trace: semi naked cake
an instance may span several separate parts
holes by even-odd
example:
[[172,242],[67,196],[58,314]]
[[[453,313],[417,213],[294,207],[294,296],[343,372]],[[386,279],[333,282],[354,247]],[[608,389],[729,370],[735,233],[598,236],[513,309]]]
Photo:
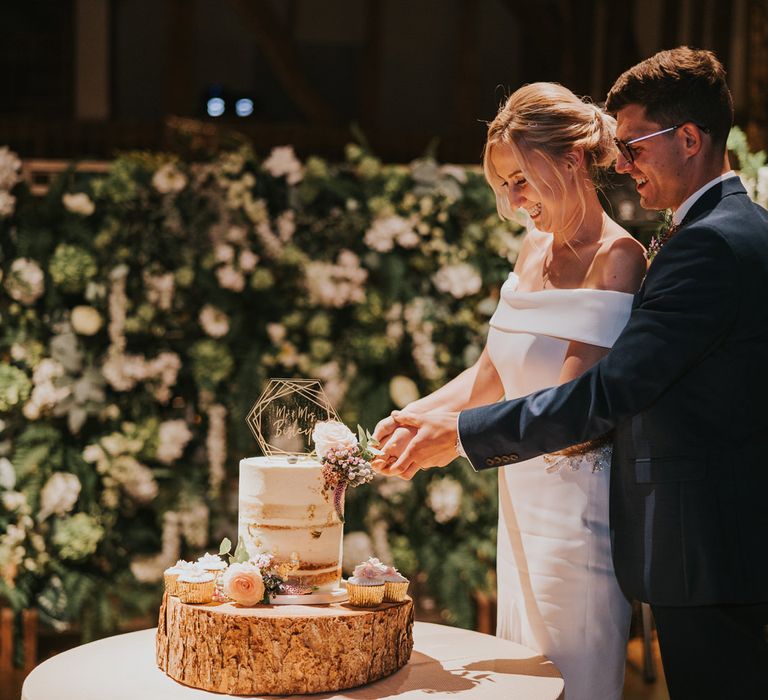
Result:
[[273,457],[242,458],[239,469],[239,533],[251,559],[263,554],[273,555],[275,564],[286,564],[295,567],[290,575],[292,579],[319,592],[329,592],[340,589],[341,563],[343,540],[343,524],[337,515],[331,494],[324,493],[323,465],[318,461],[308,457]]
[[[413,604],[399,578],[387,578],[377,559],[360,566],[350,581],[350,600],[340,586],[343,530],[343,500],[346,487],[366,483],[372,478],[371,453],[342,423],[316,424],[313,434],[320,460],[311,455],[251,457],[239,461],[239,545],[228,567],[222,559],[223,572],[215,571],[221,594],[194,597],[186,603],[174,586],[167,586],[160,611],[156,641],[156,664],[172,678],[188,686],[233,695],[290,695],[335,691],[370,683],[395,672],[408,662],[412,649]],[[193,576],[185,578],[186,570],[179,570],[181,586],[200,587]],[[199,561],[209,569],[218,557],[207,555]],[[170,581],[181,562],[166,572]],[[387,586],[394,586],[396,595],[386,596]],[[277,588],[271,587],[277,570]],[[220,553],[228,551],[224,542]]]

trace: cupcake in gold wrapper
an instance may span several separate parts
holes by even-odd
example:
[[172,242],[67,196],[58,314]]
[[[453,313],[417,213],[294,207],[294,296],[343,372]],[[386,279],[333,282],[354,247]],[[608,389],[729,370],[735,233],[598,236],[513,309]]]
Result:
[[177,594],[183,603],[199,604],[212,602],[215,588],[215,575],[209,572],[203,571],[189,571],[180,575],[177,580]]
[[390,566],[385,569],[383,577],[385,582],[384,602],[399,602],[403,601],[406,595],[409,584],[409,580],[400,574],[394,566]]
[[385,582],[383,575],[385,567],[377,560],[369,560],[355,567],[353,574],[347,581],[347,590],[349,597],[349,603],[354,606],[365,607],[374,607],[384,602]]
[[347,590],[349,597],[349,604],[354,606],[363,607],[374,607],[379,605],[383,602],[385,587],[384,582],[376,583],[354,583],[355,576],[347,580]]
[[194,564],[180,559],[174,566],[165,570],[163,576],[165,589],[168,594],[176,596],[178,595],[178,577],[184,573],[191,571],[197,570],[197,568]]
[[196,566],[197,566],[211,573],[215,576],[215,597],[223,597],[223,575],[229,565],[225,562],[221,557],[217,555],[207,553],[197,559]]

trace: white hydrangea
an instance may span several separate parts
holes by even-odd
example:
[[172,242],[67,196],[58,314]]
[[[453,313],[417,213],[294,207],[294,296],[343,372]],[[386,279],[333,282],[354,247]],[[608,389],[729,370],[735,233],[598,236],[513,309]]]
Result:
[[444,266],[433,276],[433,281],[437,289],[442,292],[447,293],[458,299],[478,293],[482,286],[482,278],[475,267],[467,263],[456,263],[456,264]]
[[227,289],[236,292],[242,292],[245,286],[245,278],[241,272],[230,265],[224,265],[216,269],[216,274],[219,284],[223,289]]
[[155,499],[158,493],[158,485],[148,467],[138,462],[133,456],[124,454],[115,458],[110,465],[110,474],[123,488],[132,499],[139,503],[148,503]]
[[364,241],[370,248],[379,252],[387,252],[393,249],[395,243],[404,248],[413,248],[419,244],[420,238],[408,221],[398,216],[387,216],[376,219],[365,233]]
[[20,178],[18,173],[21,167],[21,162],[16,153],[10,150],[6,145],[0,148],[0,189],[5,190],[10,190],[16,185]]
[[41,492],[38,518],[41,522],[50,515],[64,515],[72,509],[78,499],[81,489],[81,483],[75,474],[64,472],[55,472],[47,481]]
[[230,327],[228,315],[213,305],[207,304],[201,310],[199,316],[199,322],[205,333],[211,337],[218,338],[225,336],[229,331]]
[[158,432],[158,446],[156,455],[157,459],[165,464],[170,464],[181,457],[186,446],[192,437],[192,435],[185,421],[180,419],[161,422]]
[[187,183],[187,177],[172,163],[166,163],[155,172],[152,179],[152,184],[155,189],[162,194],[177,193],[184,189]]
[[367,279],[368,272],[360,266],[359,259],[353,252],[345,249],[339,253],[336,264],[313,261],[307,265],[305,272],[310,302],[322,306],[340,308],[348,304],[362,302],[365,298],[364,284]]
[[80,192],[78,193],[64,193],[62,196],[62,202],[65,208],[70,212],[84,216],[89,216],[95,212],[95,204],[86,193]]
[[461,484],[456,480],[451,477],[448,476],[437,479],[433,479],[427,487],[427,504],[433,512],[438,523],[443,524],[448,522],[453,519],[460,513],[463,490]]
[[292,146],[274,147],[269,156],[263,163],[263,168],[274,177],[278,177],[285,176],[288,184],[293,185],[298,184],[303,178],[303,168],[296,156]]
[[6,290],[13,299],[25,305],[31,305],[43,294],[45,287],[43,270],[37,262],[29,258],[16,258],[11,265],[9,273],[5,281]]

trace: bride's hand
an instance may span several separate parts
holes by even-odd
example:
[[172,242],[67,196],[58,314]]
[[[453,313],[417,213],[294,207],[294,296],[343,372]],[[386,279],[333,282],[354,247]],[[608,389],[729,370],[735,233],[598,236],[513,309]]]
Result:
[[395,421],[390,415],[377,423],[373,433],[373,437],[379,444],[381,447],[388,440],[398,427]]
[[383,443],[379,447],[383,454],[375,459],[371,464],[374,470],[385,475],[391,475],[389,468],[401,455],[416,434],[416,429],[408,426],[399,426],[392,421],[393,425],[393,429]]

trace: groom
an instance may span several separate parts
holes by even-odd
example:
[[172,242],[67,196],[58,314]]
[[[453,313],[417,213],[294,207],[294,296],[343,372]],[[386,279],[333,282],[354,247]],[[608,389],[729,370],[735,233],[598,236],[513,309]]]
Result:
[[617,171],[631,175],[645,209],[672,209],[674,228],[652,261],[627,326],[608,355],[582,376],[562,386],[457,414],[394,414],[397,423],[419,429],[388,472],[411,478],[420,465],[444,465],[462,451],[476,470],[510,464],[614,432],[610,510],[615,572],[627,596],[652,603],[671,698],[768,698],[768,646],[764,632],[768,619],[768,520],[768,213],[750,201],[741,183],[727,165],[726,140],[734,112],[722,65],[712,53],[684,47],[658,54],[625,72],[611,89],[605,106],[617,116]]

